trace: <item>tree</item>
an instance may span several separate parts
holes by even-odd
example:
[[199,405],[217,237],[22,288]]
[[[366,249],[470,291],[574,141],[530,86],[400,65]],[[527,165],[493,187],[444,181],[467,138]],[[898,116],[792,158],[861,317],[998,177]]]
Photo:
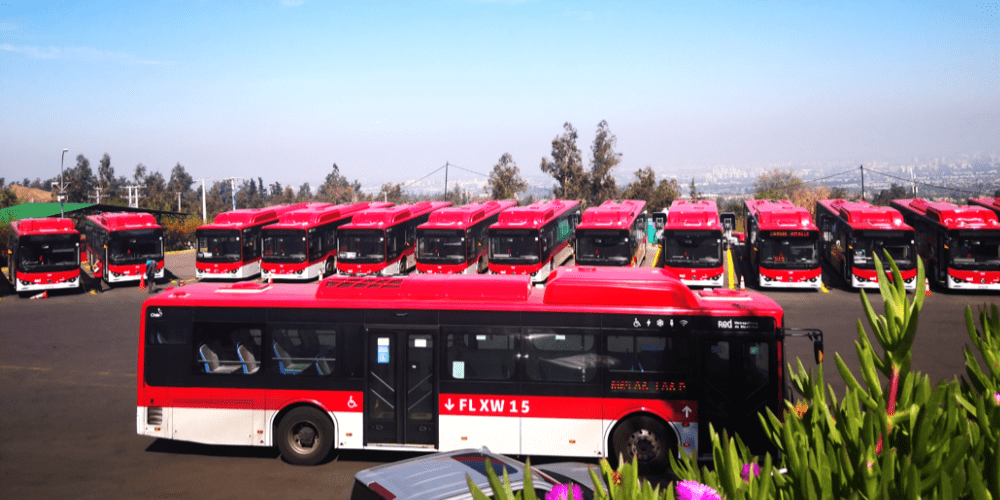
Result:
[[169,180],[166,187],[173,197],[178,193],[181,193],[182,207],[190,206],[197,201],[191,188],[194,183],[194,179],[187,173],[185,167],[178,162],[171,171]]
[[347,203],[356,200],[356,192],[348,181],[345,176],[341,175],[338,165],[334,163],[331,171],[326,177],[323,184],[319,188],[316,195],[316,200],[337,203]]
[[692,178],[689,190],[691,200],[697,201],[700,200],[700,194],[697,189],[694,176]]
[[791,170],[785,171],[778,168],[775,168],[770,171],[760,174],[757,181],[754,184],[754,197],[757,199],[790,199],[795,191],[803,187],[803,181]]
[[500,158],[497,164],[494,165],[484,190],[490,198],[495,200],[508,199],[517,199],[519,193],[524,192],[527,187],[527,182],[520,176],[519,169],[509,153],[505,152]]
[[297,196],[297,201],[301,202],[305,202],[311,200],[313,196],[311,190],[309,182],[304,182],[299,188]]
[[66,185],[67,202],[87,203],[89,199],[89,195],[93,194],[93,188],[95,180],[88,159],[82,154],[77,156],[77,165],[64,173],[64,181]]
[[405,203],[409,197],[402,189],[402,183],[386,183],[381,186],[380,192],[375,196],[375,201],[388,201],[396,204]]
[[846,188],[839,186],[834,187],[830,188],[830,199],[850,199],[851,197],[848,192]]
[[879,193],[871,202],[875,205],[888,206],[892,200],[905,198],[908,196],[909,192],[905,186],[892,183],[889,189],[882,189]]
[[147,208],[166,211],[173,210],[171,193],[167,190],[166,181],[161,173],[157,171],[146,176],[142,183],[144,187],[143,192],[145,201],[143,205]]
[[622,154],[615,151],[616,137],[609,129],[607,121],[603,120],[598,124],[596,135],[591,150],[592,154],[590,174],[585,184],[587,188],[587,202],[592,206],[596,206],[604,201],[614,198],[618,193],[615,179],[613,175],[613,170],[621,161]]
[[553,191],[553,197],[567,199],[580,199],[586,184],[586,175],[583,170],[581,153],[576,144],[578,136],[576,129],[567,121],[564,125],[564,133],[552,140],[552,161],[542,158],[540,167],[543,172],[552,176],[559,184]]
[[622,192],[621,197],[625,199],[646,200],[649,211],[657,211],[663,208],[668,208],[675,199],[680,197],[680,187],[676,179],[661,179],[657,185],[655,172],[648,166],[633,173],[636,179],[625,187]]
[[115,174],[113,166],[111,164],[111,158],[106,152],[100,161],[96,178],[97,186],[101,188],[101,202],[106,203],[114,200],[118,198],[122,195],[122,186]]

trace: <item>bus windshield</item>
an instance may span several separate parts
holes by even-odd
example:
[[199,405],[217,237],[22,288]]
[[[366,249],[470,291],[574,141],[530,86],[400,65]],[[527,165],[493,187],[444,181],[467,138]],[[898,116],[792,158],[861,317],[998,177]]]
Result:
[[629,243],[629,230],[580,230],[577,235],[576,263],[580,265],[627,265],[631,262],[632,256],[631,247]]
[[242,260],[242,248],[239,231],[234,229],[232,230],[200,230],[196,231],[198,245],[197,260],[204,262],[238,262]]
[[19,238],[17,269],[24,272],[38,272],[67,271],[79,267],[78,252],[79,235],[71,234],[61,234],[57,235],[33,235]]
[[760,263],[766,267],[781,268],[793,268],[804,269],[818,266],[816,238],[812,236],[806,237],[791,237],[785,238],[765,237],[760,240]]
[[287,262],[298,263],[305,262],[307,257],[307,244],[305,231],[301,230],[265,230],[262,232],[263,240],[263,260],[270,262]]
[[721,231],[675,230],[665,230],[663,237],[663,256],[665,265],[679,267],[717,267],[722,265],[721,242]]
[[956,269],[986,271],[1000,271],[1000,232],[994,231],[959,231],[952,232],[948,247],[950,266]]
[[877,256],[884,261],[885,255],[884,251],[888,251],[897,265],[901,269],[910,269],[915,268],[913,240],[914,236],[912,232],[890,231],[859,231],[858,236],[854,241],[852,252],[854,266],[863,269],[875,269],[874,257]]
[[416,258],[419,262],[430,263],[461,263],[467,261],[465,231],[461,230],[418,229],[417,235],[418,245]]
[[111,264],[130,264],[143,263],[150,259],[157,260],[163,258],[162,243],[162,229],[145,229],[141,230],[132,230],[124,232],[112,232],[108,242],[109,258]]
[[385,231],[378,229],[347,229],[338,231],[337,238],[339,251],[338,259],[346,263],[377,263],[385,260]]
[[490,231],[490,261],[500,264],[534,264],[540,262],[540,253],[539,234],[538,230],[521,230],[499,229]]

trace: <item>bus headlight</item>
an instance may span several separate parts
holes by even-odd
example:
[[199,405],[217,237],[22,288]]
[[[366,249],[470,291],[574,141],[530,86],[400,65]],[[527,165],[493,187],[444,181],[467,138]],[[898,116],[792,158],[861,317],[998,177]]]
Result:
[[236,274],[238,270],[238,269],[233,268],[230,272],[229,270],[230,274]]
[[960,279],[953,276],[950,276],[954,283],[959,284],[963,283],[963,280]]
[[912,278],[904,279],[904,283],[908,283],[906,284],[912,283],[915,281],[915,277],[910,277]]
[[765,281],[769,282],[773,281],[771,277],[765,276],[764,277]]
[[30,282],[25,280],[19,280],[21,284],[25,286],[30,285]]
[[807,281],[814,283],[818,280],[818,277],[814,277],[812,278],[811,278]]
[[299,270],[295,273],[298,275],[302,275],[303,271],[301,270]]
[[77,281],[77,277],[73,277],[69,279],[66,281],[69,283],[75,283]]

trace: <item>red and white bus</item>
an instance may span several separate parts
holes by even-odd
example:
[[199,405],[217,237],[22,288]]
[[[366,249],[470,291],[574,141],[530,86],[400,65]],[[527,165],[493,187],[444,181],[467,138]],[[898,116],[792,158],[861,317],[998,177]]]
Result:
[[793,205],[789,200],[745,200],[748,265],[760,287],[803,288],[821,288],[823,284],[820,261],[818,253],[819,231],[807,209]]
[[197,248],[196,259],[196,279],[222,279],[237,280],[251,278],[261,273],[261,230],[266,225],[276,223],[281,214],[313,205],[321,206],[330,204],[315,204],[302,203],[255,209],[241,209],[219,213],[211,223],[199,227],[196,231]]
[[580,220],[579,201],[554,199],[537,201],[528,206],[511,208],[501,213],[497,223],[489,228],[490,246],[489,268],[492,273],[503,274],[530,274],[535,282],[544,282],[552,271],[573,256],[573,240],[575,229]]
[[[820,251],[824,258],[843,279],[846,285],[852,288],[879,288],[875,259],[885,260],[885,250],[890,254],[898,267],[906,290],[915,290],[917,269],[915,236],[913,228],[905,223],[901,212],[890,207],[872,205],[866,201],[850,201],[842,199],[817,200],[816,214],[821,232]],[[886,263],[886,276],[891,282],[893,278]]]
[[677,275],[688,286],[723,287],[725,275],[723,253],[724,246],[723,229],[715,200],[675,200],[667,211],[667,220],[663,230],[661,243],[663,267]]
[[106,213],[88,216],[83,225],[88,258],[92,269],[96,266],[102,269],[103,280],[108,283],[139,282],[146,271],[146,263],[151,260],[155,262],[155,279],[163,278],[165,273],[164,254],[163,229],[152,215],[147,213]]
[[948,289],[967,290],[1000,290],[1000,223],[996,214],[987,208],[979,206],[960,206],[945,202],[932,202],[921,199],[899,199],[891,202],[892,206],[901,212],[906,223],[914,228],[916,235],[916,250],[927,267],[927,279],[940,283]]
[[[756,415],[766,407],[778,415],[785,411],[784,341],[783,312],[779,305],[760,293],[712,289],[693,292],[663,269],[569,267],[554,272],[545,286],[530,286],[529,276],[416,274],[405,277],[329,277],[315,286],[258,283],[202,284],[166,290],[143,304],[137,370],[137,433],[145,436],[220,445],[277,446],[287,462],[317,464],[332,448],[425,451],[482,447],[504,454],[597,457],[637,456],[644,465],[664,464],[670,454],[712,455],[708,424],[737,433],[754,451],[768,446]],[[811,331],[818,359],[822,355],[822,332]]]
[[336,263],[337,247],[336,233],[337,228],[351,221],[351,217],[359,211],[377,207],[391,206],[393,203],[373,202],[358,202],[360,203],[338,205],[317,203],[312,204],[308,207],[286,212],[280,215],[277,222],[262,227],[262,251],[261,274],[264,279],[276,279],[306,281],[337,273]]
[[575,227],[575,264],[585,266],[640,266],[645,258],[646,248],[647,214],[645,210],[646,201],[638,200],[609,200],[596,207],[589,208],[583,212],[581,222]]
[[995,198],[984,197],[980,198],[968,198],[968,205],[981,206],[987,208],[991,210],[1000,218],[1000,198]]
[[416,268],[418,272],[451,274],[455,273],[474,274],[488,271],[488,227],[497,222],[500,212],[517,205],[515,200],[492,200],[483,202],[475,202],[459,207],[448,207],[432,212],[428,221],[417,227],[417,239]]
[[338,250],[337,268],[342,273],[356,275],[404,275],[414,269],[416,264],[416,228],[428,221],[432,212],[450,206],[452,202],[424,201],[418,203],[371,209],[356,213],[350,223],[343,226],[337,232]]
[[7,277],[17,293],[26,293],[60,289],[77,289],[81,287],[80,270],[81,257],[80,234],[76,229],[72,220],[67,218],[30,218],[12,221],[10,227],[8,243]]

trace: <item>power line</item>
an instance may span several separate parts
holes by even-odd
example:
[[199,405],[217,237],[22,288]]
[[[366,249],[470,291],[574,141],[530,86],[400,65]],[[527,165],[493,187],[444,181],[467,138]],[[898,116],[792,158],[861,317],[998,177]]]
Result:
[[971,191],[963,189],[937,185],[922,182],[911,179],[907,179],[893,175],[871,169],[868,170],[871,172],[877,173],[881,175],[913,184],[918,184],[922,186],[930,187],[960,192],[970,194],[981,194],[977,191]]
[[852,169],[841,172],[824,177],[805,181],[801,181],[804,183],[808,183],[815,182],[828,179],[834,177],[849,173],[851,173],[856,172],[855,171],[852,167]]
[[457,168],[464,171],[478,175],[489,177],[489,175],[467,169],[463,167],[458,166],[454,164],[450,164],[451,167]]
[[402,189],[422,180],[438,172],[443,169],[444,169],[449,165],[447,164],[438,168],[426,175],[405,185],[401,186],[401,190]]

